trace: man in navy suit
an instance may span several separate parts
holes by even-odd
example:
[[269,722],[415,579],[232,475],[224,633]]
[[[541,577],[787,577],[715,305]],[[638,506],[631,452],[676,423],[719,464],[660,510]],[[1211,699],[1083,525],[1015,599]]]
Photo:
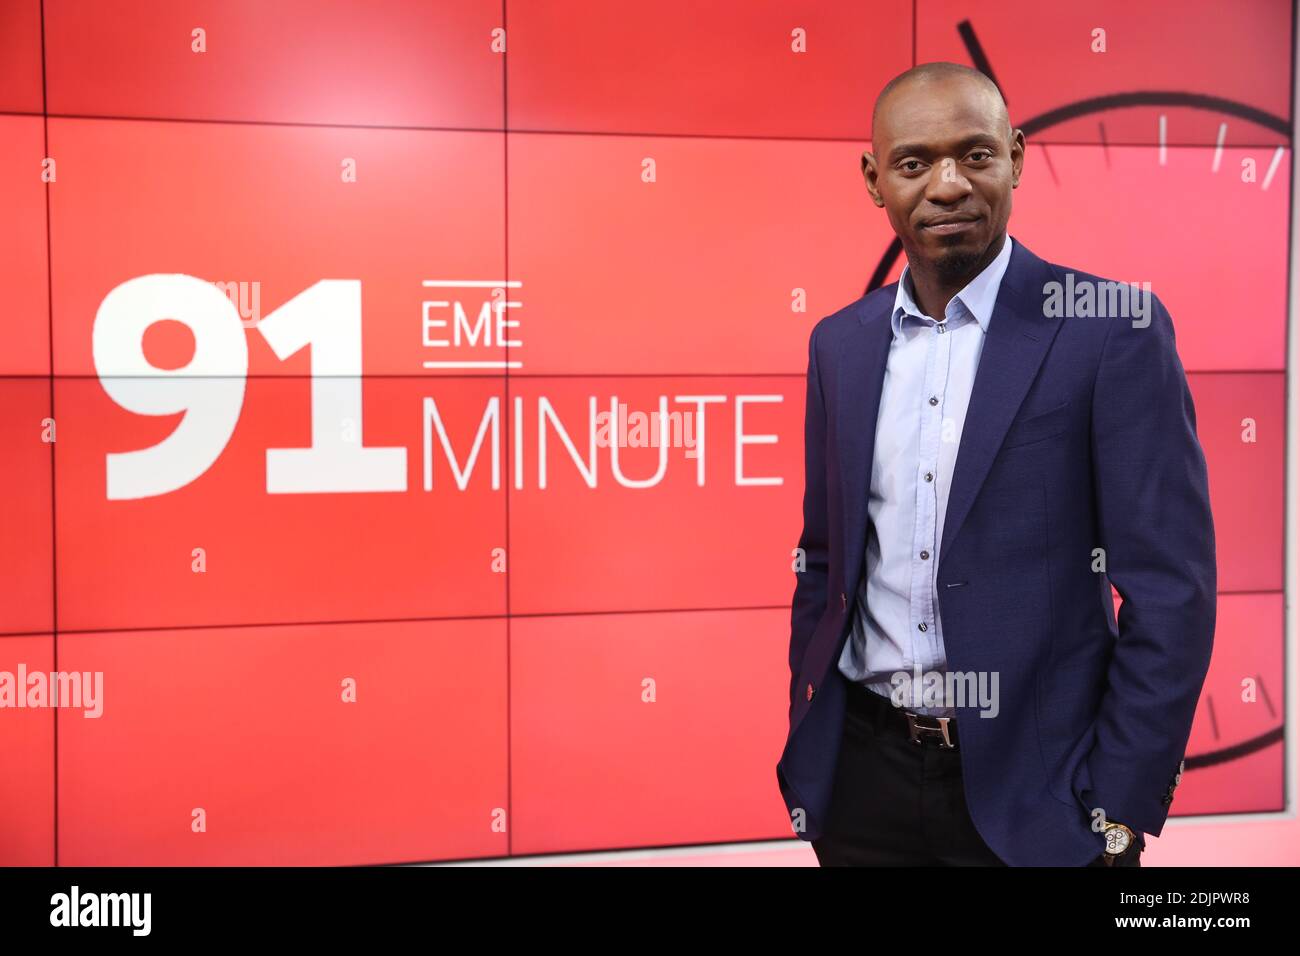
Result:
[[[873,116],[872,149],[861,158],[867,188],[899,237],[909,262],[900,278],[817,322],[808,342],[804,515],[791,617],[789,734],[776,773],[796,834],[811,842],[822,865],[1139,865],[1146,835],[1160,835],[1181,773],[1196,704],[1209,666],[1216,613],[1215,547],[1205,461],[1169,313],[1151,292],[1046,262],[1006,232],[1026,148],[995,85],[980,72],[954,64],[923,64],[897,77],[880,93]],[[1122,599],[1117,621],[1111,586]]]

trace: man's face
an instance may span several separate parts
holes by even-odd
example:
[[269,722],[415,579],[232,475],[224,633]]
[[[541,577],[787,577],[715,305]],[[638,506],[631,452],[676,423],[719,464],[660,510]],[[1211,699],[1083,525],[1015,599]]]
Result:
[[1007,227],[1011,209],[1011,191],[1018,183],[1023,163],[1024,137],[1020,130],[1010,131],[1000,99],[980,84],[962,76],[908,81],[892,90],[877,109],[871,152],[864,153],[862,164],[867,186],[875,204],[883,207],[911,262],[927,264],[941,277],[956,278],[966,275]]

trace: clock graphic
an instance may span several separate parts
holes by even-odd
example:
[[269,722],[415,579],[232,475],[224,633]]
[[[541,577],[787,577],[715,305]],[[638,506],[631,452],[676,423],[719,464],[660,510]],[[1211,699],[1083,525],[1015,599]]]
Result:
[[[1224,201],[1233,205],[1247,198],[1254,215],[1274,224],[1287,214],[1290,162],[1282,162],[1292,145],[1290,120],[1247,102],[1202,93],[1160,89],[1140,89],[1082,98],[1016,121],[1014,92],[1000,86],[1013,114],[1013,125],[1026,133],[1026,153],[1040,160],[1051,187],[1050,202],[1024,220],[1018,198],[1009,231],[1030,241],[1045,235],[1068,251],[1046,257],[1108,275],[1104,268],[1093,269],[1087,243],[1079,250],[1060,221],[1081,222],[1104,242],[1123,226],[1135,232],[1146,226],[1152,239],[1179,229],[1180,212],[1196,201],[1200,174],[1214,177],[1215,190],[1239,189]],[[1197,707],[1177,789],[1170,807],[1170,815],[1280,811],[1284,809],[1284,663],[1283,596],[1278,583],[1275,590],[1236,586],[1220,592],[1212,661]],[[1176,238],[1194,260],[1185,267],[1208,283],[1223,275],[1222,228],[1204,243],[1192,243],[1181,232]],[[1131,133],[1134,109],[1156,113],[1149,143],[1115,145],[1108,140],[1107,119],[1122,114]],[[903,265],[901,241],[895,236],[873,262],[864,294],[897,279]],[[971,21],[962,20],[955,27],[972,66],[999,82]],[[1177,131],[1167,116],[1197,116],[1198,128],[1215,130],[1215,146],[1171,142]],[[1038,144],[1033,136],[1070,124],[1077,132],[1087,122],[1094,123],[1096,142]],[[1226,146],[1229,130],[1242,127],[1275,142],[1235,148]],[[1209,329],[1203,334],[1206,355],[1212,358],[1224,331]],[[1274,283],[1286,288],[1286,257],[1280,249]],[[1183,309],[1184,323],[1208,326],[1210,317]],[[1192,336],[1178,327],[1180,356]],[[1279,533],[1275,574],[1280,583],[1282,556]],[[1280,325],[1277,354],[1284,354],[1285,324]],[[1241,360],[1243,378],[1260,365]],[[1275,474],[1279,516],[1283,475]],[[1270,441],[1284,441],[1280,425],[1269,434]],[[1219,548],[1221,587],[1224,579],[1225,551]],[[1248,160],[1254,179],[1238,176]],[[1118,205],[1123,224],[1109,217]],[[1283,218],[1279,244],[1286,246]],[[1121,600],[1112,587],[1116,613]]]

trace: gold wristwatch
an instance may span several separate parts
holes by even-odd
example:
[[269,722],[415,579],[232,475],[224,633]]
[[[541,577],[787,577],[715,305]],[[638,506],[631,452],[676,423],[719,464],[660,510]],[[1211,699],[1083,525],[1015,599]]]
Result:
[[1106,865],[1113,865],[1115,860],[1133,847],[1136,842],[1136,834],[1130,828],[1123,824],[1115,821],[1108,821],[1101,831],[1105,839],[1104,858]]

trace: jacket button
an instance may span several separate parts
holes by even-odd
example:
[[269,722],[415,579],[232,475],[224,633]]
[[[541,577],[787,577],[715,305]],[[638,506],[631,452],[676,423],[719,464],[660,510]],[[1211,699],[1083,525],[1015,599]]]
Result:
[[808,683],[806,691],[806,696],[808,701],[812,700],[814,696],[814,688],[812,683]]

